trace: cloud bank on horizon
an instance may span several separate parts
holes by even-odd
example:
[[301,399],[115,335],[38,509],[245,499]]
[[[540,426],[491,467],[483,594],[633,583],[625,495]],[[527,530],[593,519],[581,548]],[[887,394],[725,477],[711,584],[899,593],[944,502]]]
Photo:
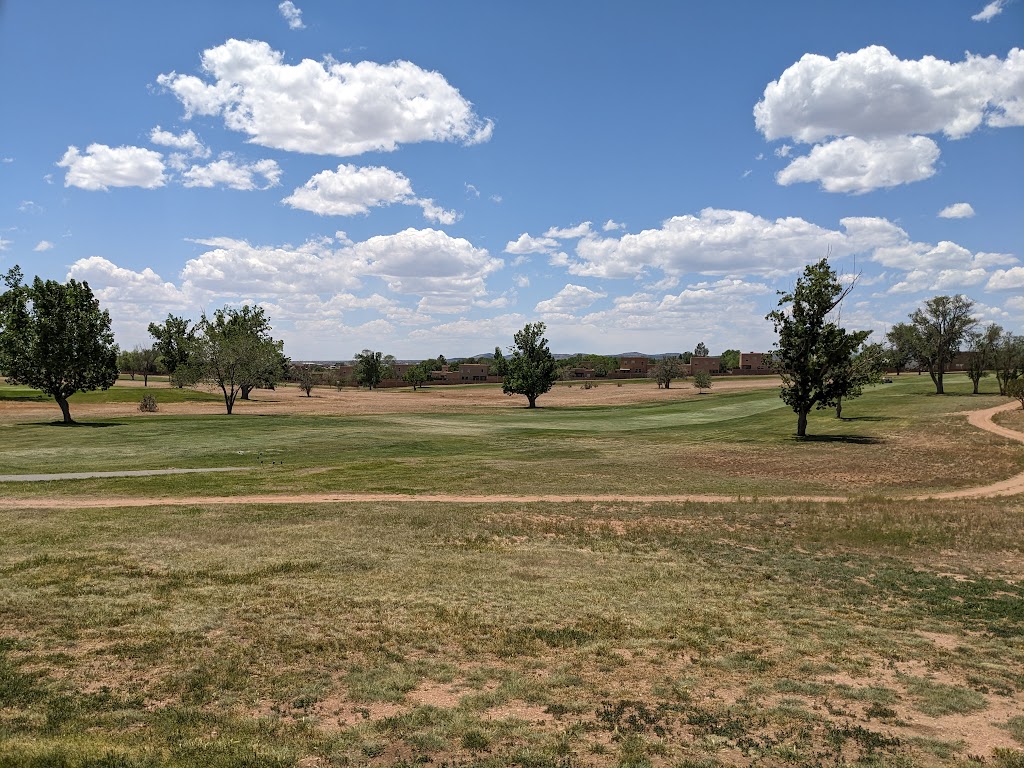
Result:
[[[843,317],[851,325],[881,331],[935,293],[964,293],[976,299],[979,318],[1021,331],[1024,309],[1019,218],[1002,213],[1023,202],[1020,184],[993,183],[990,143],[1017,148],[1001,157],[1005,179],[1019,179],[1024,118],[1024,48],[1010,46],[1002,53],[904,57],[869,41],[855,50],[800,55],[780,72],[741,65],[688,95],[691,105],[732,92],[725,81],[760,82],[761,98],[731,104],[729,133],[757,153],[752,165],[724,143],[702,152],[697,138],[658,144],[660,158],[683,157],[725,205],[701,202],[699,188],[673,211],[670,186],[648,185],[615,156],[570,166],[573,144],[601,147],[607,140],[600,123],[585,119],[566,126],[548,117],[564,94],[537,74],[494,65],[486,74],[501,79],[488,89],[478,57],[413,45],[387,61],[335,59],[344,49],[311,49],[318,29],[339,30],[340,18],[285,2],[270,4],[263,38],[234,36],[224,20],[225,42],[198,51],[199,68],[191,74],[187,62],[135,73],[149,87],[146,101],[84,135],[71,123],[54,137],[25,136],[1,150],[12,219],[0,241],[3,261],[89,282],[112,315],[123,347],[146,342],[145,325],[170,313],[192,315],[223,303],[261,303],[294,359],[342,359],[367,346],[405,357],[470,355],[507,343],[524,321],[544,320],[557,351],[684,350],[703,340],[715,348],[771,346],[772,337],[764,316],[805,265],[828,254],[841,271],[862,273],[855,304]],[[997,30],[997,16],[1018,10],[997,0],[970,18]],[[50,162],[23,171],[18,158],[48,154]],[[604,178],[609,182],[605,199],[589,193]],[[43,178],[57,167],[62,187]],[[728,171],[736,187],[720,186]]]

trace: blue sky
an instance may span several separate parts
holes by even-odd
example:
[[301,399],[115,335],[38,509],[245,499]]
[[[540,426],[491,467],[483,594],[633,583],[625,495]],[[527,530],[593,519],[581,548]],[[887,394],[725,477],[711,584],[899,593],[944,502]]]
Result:
[[770,349],[775,336],[764,318],[806,264],[830,253],[836,270],[861,277],[843,312],[844,325],[883,332],[933,294],[964,293],[976,302],[979,319],[1024,331],[1024,1],[956,0],[761,3],[575,2],[550,3],[269,1],[144,3],[6,0],[0,14],[0,270],[19,263],[29,276],[87,279],[112,317],[122,347],[149,342],[146,325],[171,313],[195,317],[229,303],[260,302],[292,359],[344,359],[367,347],[405,358],[469,355],[507,346],[523,323],[544,320],[554,352],[682,351],[704,341],[713,351]]

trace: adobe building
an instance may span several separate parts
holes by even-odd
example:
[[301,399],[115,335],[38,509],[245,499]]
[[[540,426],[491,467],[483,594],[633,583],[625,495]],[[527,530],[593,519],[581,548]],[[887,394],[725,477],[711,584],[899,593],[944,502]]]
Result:
[[711,375],[717,375],[720,371],[720,356],[706,356],[700,357],[692,355],[690,365],[691,375],[695,375],[699,372],[706,372]]
[[740,362],[738,372],[745,374],[771,374],[773,370],[770,364],[771,357],[771,353],[763,353],[749,352],[740,354]]
[[463,383],[483,383],[488,381],[488,365],[477,363],[464,363],[459,366],[458,370],[452,371],[449,365],[443,365],[441,371],[431,371],[430,376],[431,381],[448,384]]
[[644,356],[636,357],[622,357],[619,361],[619,368],[616,375],[621,378],[644,378],[648,377],[650,365],[650,359]]

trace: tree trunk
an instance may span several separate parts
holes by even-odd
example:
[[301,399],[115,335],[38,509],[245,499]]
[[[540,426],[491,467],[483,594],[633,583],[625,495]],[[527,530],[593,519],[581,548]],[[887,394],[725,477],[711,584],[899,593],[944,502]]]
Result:
[[68,399],[61,397],[55,395],[54,398],[61,409],[63,416],[63,423],[67,425],[75,423],[71,417],[70,413]]
[[536,395],[527,395],[529,404],[528,407],[532,409],[536,407]]
[[230,396],[227,388],[223,385],[221,385],[225,403],[227,415],[232,415],[233,406],[236,394],[233,390]]
[[972,379],[973,383],[973,394],[977,395],[978,393],[979,395],[979,387],[980,379]]
[[944,394],[943,381],[943,373],[944,372],[940,371],[935,374],[932,377],[936,387],[936,394],[940,395]]
[[836,411],[836,417],[840,419],[842,418],[842,399],[840,396],[837,400],[835,409]]
[[144,387],[148,387],[148,375],[150,374],[146,373],[148,374],[144,374]]
[[798,418],[797,437],[806,437],[807,418],[807,414],[804,410],[798,413]]
[[[254,387],[251,385],[241,385],[241,396],[243,400],[250,400],[249,395],[251,391]],[[230,408],[229,411],[230,414]]]

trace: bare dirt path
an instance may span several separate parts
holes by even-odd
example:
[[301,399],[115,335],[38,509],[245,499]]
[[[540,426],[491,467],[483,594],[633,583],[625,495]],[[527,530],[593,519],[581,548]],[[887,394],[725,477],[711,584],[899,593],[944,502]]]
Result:
[[[259,494],[255,495],[134,498],[128,497],[76,497],[55,499],[39,498],[0,498],[0,509],[60,509],[101,508],[243,504],[355,503],[362,502],[475,504],[516,503],[569,503],[574,502],[597,503],[617,502],[634,503],[725,503],[750,500],[752,496],[703,494],[651,495],[578,494],[574,495],[483,495],[356,493],[319,493],[315,494]],[[1024,493],[1024,472],[1005,480],[986,485],[933,493],[892,496],[893,499],[914,501],[1013,496]],[[1012,402],[968,413],[968,422],[973,426],[1016,441],[1024,443],[1024,433],[995,424],[993,418],[996,413],[1014,408],[1017,403]],[[762,501],[801,502],[846,502],[858,497],[837,496],[793,495],[787,496],[755,497]]]

